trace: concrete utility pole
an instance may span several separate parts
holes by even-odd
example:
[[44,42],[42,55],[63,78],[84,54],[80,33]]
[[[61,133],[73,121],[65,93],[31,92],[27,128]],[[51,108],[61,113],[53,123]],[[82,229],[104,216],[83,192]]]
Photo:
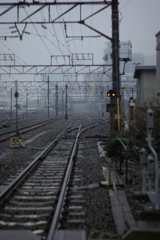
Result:
[[39,113],[39,91],[38,93],[38,115]]
[[28,89],[26,92],[26,114],[28,114]]
[[65,103],[65,119],[68,119],[68,96],[67,95],[68,85],[65,86],[66,93],[65,98],[66,96]]
[[56,116],[58,116],[58,84],[56,84]]
[[[116,92],[116,97],[111,100],[111,103],[115,104],[116,108],[116,115],[114,114],[112,113],[112,121],[114,121],[116,125],[114,126],[114,130],[120,130],[120,87],[119,68],[119,19],[118,4],[118,0],[112,0],[112,68],[113,86],[113,91]],[[116,123],[114,119],[113,120],[114,115],[115,115],[116,119]]]
[[10,106],[10,116],[12,116],[12,87],[11,89],[11,96],[10,101],[11,99]]
[[49,117],[49,75],[48,77],[48,119]]
[[18,121],[18,82],[16,79],[15,84],[15,91],[16,105],[16,137],[19,137]]
[[62,110],[62,115],[64,115],[64,92],[62,88],[62,103],[61,106],[62,104],[61,112]]

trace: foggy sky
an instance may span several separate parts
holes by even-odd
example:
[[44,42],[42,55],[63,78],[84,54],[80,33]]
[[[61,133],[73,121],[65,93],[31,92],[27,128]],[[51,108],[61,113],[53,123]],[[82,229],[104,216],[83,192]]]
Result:
[[[120,40],[130,40],[132,44],[134,53],[139,53],[139,52],[143,54],[148,55],[156,54],[155,48],[156,46],[156,41],[155,34],[160,31],[160,12],[159,14],[160,6],[160,1],[158,0],[133,0],[129,1],[123,0],[118,1],[120,2],[119,9],[122,14],[122,20],[120,24]],[[124,5],[128,2],[129,2],[125,7]]]
[[[16,63],[25,64],[50,64],[50,55],[60,55],[78,52],[79,53],[94,53],[94,63],[103,63],[103,51],[106,46],[107,39],[103,37],[93,38],[84,38],[82,42],[80,39],[66,39],[64,35],[64,24],[54,24],[54,30],[52,25],[46,25],[47,30],[40,25],[28,25],[26,29],[30,34],[24,34],[22,42],[17,38],[8,39],[5,41],[0,39],[0,53],[12,53],[16,54]],[[156,54],[156,41],[155,34],[160,31],[160,16],[159,12],[160,8],[160,0],[119,0],[120,36],[120,41],[131,41],[133,53],[141,53],[147,55]],[[111,37],[112,32],[111,25],[111,8],[109,7],[108,9],[98,14],[91,19],[86,21],[88,25],[90,25],[98,30]],[[98,35],[98,34],[83,26],[77,24],[67,25],[67,32],[68,36],[88,36]],[[11,35],[11,30],[8,25],[0,25],[0,36]],[[74,11],[63,17],[64,21],[67,19],[70,20],[76,20],[78,11],[75,9]],[[88,6],[83,12],[84,17],[93,13],[96,7]],[[46,17],[45,12],[39,13],[39,18],[42,19]],[[7,18],[12,18],[15,14],[13,10],[9,15],[4,16]],[[0,0],[0,2],[17,2],[13,0]],[[30,9],[26,7],[26,10],[24,8],[24,18],[26,15],[25,10],[29,14]],[[1,79],[5,80],[8,78],[3,75]],[[57,8],[60,14],[63,8],[58,8]],[[0,8],[0,12],[5,10]],[[14,75],[12,79],[16,79]],[[35,20],[33,16],[32,21]]]

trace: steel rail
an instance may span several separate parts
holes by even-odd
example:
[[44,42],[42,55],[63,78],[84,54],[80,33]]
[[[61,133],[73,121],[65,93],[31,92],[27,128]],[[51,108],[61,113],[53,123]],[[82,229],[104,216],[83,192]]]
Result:
[[[54,119],[47,121],[42,122],[44,123],[37,123],[22,127],[18,128],[18,130],[25,129],[25,130],[20,131],[19,133],[25,133],[32,130],[48,124],[57,121],[55,120],[60,120],[61,118],[57,119],[52,120]],[[0,138],[0,142],[2,142],[10,138],[10,137],[14,137],[16,133],[12,134],[11,134],[2,138]],[[6,132],[5,132],[1,134],[0,135],[8,134],[9,133],[17,131],[15,130],[17,129],[13,129],[13,130]],[[24,128],[28,128],[26,129]]]
[[[84,130],[85,132],[88,128],[92,128],[99,125],[104,123],[108,121],[109,120],[103,120],[97,123],[87,124],[81,127],[81,128],[85,128],[81,130],[80,135]],[[73,131],[79,129],[79,127],[76,127],[72,128],[69,130],[68,129],[68,133]]]
[[21,183],[28,175],[38,163],[44,159],[44,158],[51,150],[63,136],[68,130],[71,126],[76,120],[73,120],[69,126],[65,129],[48,145],[36,159],[30,164],[28,166],[16,179],[3,190],[0,194],[0,205],[2,205],[3,204],[5,199],[12,193],[14,189],[18,187]]
[[109,120],[103,120],[97,123],[94,123],[89,125],[89,124],[84,126],[84,129],[81,130],[80,134],[88,129],[88,127],[92,128],[99,125],[104,123],[108,121]]
[[[24,129],[28,127],[33,126],[37,124],[44,123],[41,121],[37,121],[39,122],[28,124],[30,125],[26,125],[18,128],[20,129],[18,130]],[[17,130],[14,128],[15,129],[11,129],[7,131],[0,132],[0,136],[5,135],[3,134],[8,134],[13,132]],[[50,120],[46,120],[43,122],[48,121]],[[12,120],[16,120],[14,119],[12,118]],[[8,121],[8,120],[7,119],[7,121]],[[12,124],[13,124],[13,123],[12,122]]]
[[[6,120],[5,118],[5,122],[2,123],[2,126],[6,124],[9,120],[12,120],[12,117],[11,117]],[[1,123],[1,119],[0,121]]]
[[81,124],[80,124],[76,138],[76,139],[73,145],[72,151],[67,168],[66,173],[61,190],[60,194],[56,208],[49,232],[47,239],[48,240],[52,240],[56,230],[57,224],[58,226],[58,222],[61,212],[62,208],[63,208],[64,199],[66,194],[66,190],[69,180],[69,178],[73,164],[74,157],[75,157],[78,144],[78,139],[80,134]]
[[76,119],[72,121],[70,125],[58,135],[54,141],[35,159],[8,187],[3,191],[0,194],[0,205],[3,205],[5,200],[9,197],[8,196],[12,194],[13,192],[22,182],[30,173],[46,156],[57,143],[63,136],[63,135],[72,130],[73,131],[78,130],[75,141],[74,142],[72,148],[71,154],[70,154],[66,172],[61,190],[59,198],[50,228],[47,240],[52,240],[56,230],[59,223],[59,218],[61,214],[64,205],[63,205],[65,197],[71,171],[76,154],[77,150],[79,137],[81,133],[91,127],[93,127],[101,124],[106,122],[107,121],[103,121],[96,123],[94,123],[83,126],[84,129],[82,131],[82,120],[78,128],[74,128],[70,129],[71,127],[77,119],[76,117]]
[[[107,121],[105,121],[97,123],[91,124],[89,124],[84,126],[82,127],[81,125],[77,128],[78,130],[75,141],[73,145],[72,151],[67,168],[66,173],[61,190],[60,195],[56,208],[54,215],[49,232],[47,239],[48,240],[52,240],[54,239],[54,235],[57,227],[58,226],[58,222],[62,211],[64,201],[66,193],[67,186],[69,181],[69,177],[71,173],[71,169],[73,165],[73,161],[76,155],[76,152],[78,144],[78,140],[81,133],[86,130],[90,127],[94,127],[103,123]],[[82,129],[84,127],[83,131]],[[75,128],[74,129],[75,131]]]

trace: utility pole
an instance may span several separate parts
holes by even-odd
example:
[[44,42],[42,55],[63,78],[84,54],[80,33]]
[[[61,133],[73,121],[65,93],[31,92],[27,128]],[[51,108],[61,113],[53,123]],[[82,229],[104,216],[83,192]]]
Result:
[[11,99],[10,106],[10,116],[12,116],[12,87],[11,89],[11,97],[10,101]]
[[26,114],[28,114],[28,89],[26,92]]
[[64,90],[62,88],[62,105],[61,103],[62,107],[61,110],[62,108],[62,115],[64,115]]
[[58,116],[58,84],[56,84],[56,116]]
[[68,103],[67,102],[68,98],[67,93],[68,85],[66,85],[65,88],[66,93],[65,98],[66,96],[65,103],[65,119],[68,119],[68,108],[67,110],[68,106]]
[[38,93],[38,115],[39,113],[39,91]]
[[49,75],[48,78],[48,109],[47,107],[48,111],[48,119],[49,117]]
[[16,105],[16,137],[19,137],[18,121],[18,83],[16,79],[15,84],[15,91]]
[[[116,108],[115,114],[113,113],[111,113],[111,121],[115,122],[114,130],[116,130],[120,131],[120,87],[119,68],[119,17],[118,4],[118,0],[112,0],[112,70],[113,86],[113,90],[116,94],[116,98],[115,96],[111,101],[111,103],[115,104]],[[114,117],[116,118],[116,123],[115,121]]]

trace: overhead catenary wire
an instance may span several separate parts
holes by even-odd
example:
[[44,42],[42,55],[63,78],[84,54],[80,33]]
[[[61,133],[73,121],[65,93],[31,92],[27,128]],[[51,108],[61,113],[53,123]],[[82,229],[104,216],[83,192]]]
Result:
[[[52,26],[54,33],[54,37],[56,38],[58,46],[59,51],[61,52],[62,56],[65,55],[61,48],[59,39],[58,39],[55,28],[54,29],[54,25],[52,22]],[[54,58],[58,64],[57,58],[54,57]],[[65,56],[64,59],[64,60],[66,64]],[[64,46],[63,43],[62,45]],[[51,18],[51,20],[52,20],[52,19]]]
[[[89,38],[88,52],[90,52],[91,38]],[[90,24],[92,28],[92,16],[90,19]],[[91,15],[93,12],[93,4],[91,7]],[[91,36],[91,28],[90,31],[89,35]]]
[[[81,40],[81,49],[83,53],[83,43],[82,45],[83,42]],[[81,27],[81,36],[83,36],[82,29],[82,24]],[[82,0],[80,0],[80,1],[81,1]]]
[[[55,36],[59,45],[60,42],[58,38],[57,37],[57,36]],[[73,53],[69,50],[71,49],[66,48],[69,52],[70,53],[72,54]],[[54,27],[54,33],[56,33],[55,30],[54,26],[53,29]],[[58,13],[58,9],[57,7],[57,11]],[[71,20],[71,16],[70,14],[70,18]],[[51,31],[49,29],[46,30]],[[60,53],[65,54],[63,52]],[[80,59],[79,62],[81,62]],[[63,43],[62,45],[64,46]],[[61,9],[60,10],[61,12]],[[63,19],[63,21],[64,21],[64,20]],[[73,30],[73,29],[72,28],[72,30]],[[63,30],[62,31],[63,33]],[[65,36],[64,35],[64,37],[65,37]],[[67,47],[67,44],[66,45]],[[60,48],[60,45],[59,46]]]
[[[59,48],[57,49],[61,49],[61,46],[60,47],[61,42],[59,40],[57,36],[57,43],[59,44]],[[41,41],[42,39],[43,35],[42,37],[38,32],[37,36],[41,38]],[[46,39],[51,42],[52,41],[48,38],[47,37],[46,35]],[[44,13],[43,15],[40,15],[45,19]],[[61,50],[62,52],[60,53],[64,54],[65,53]],[[46,29],[44,29],[45,34],[46,33]],[[50,49],[48,48],[50,53],[51,53]],[[71,15],[70,18],[71,20]],[[92,22],[92,17],[91,20]],[[38,30],[37,29],[37,31],[38,31]],[[82,42],[81,43],[82,45]],[[82,50],[83,52],[83,49]]]
[[[9,48],[6,46],[6,44],[4,44],[1,40],[0,43],[4,46],[5,46],[5,49],[6,47],[8,51],[15,55],[18,60],[19,58],[19,61],[18,61],[15,59],[16,62],[20,64],[21,64],[22,61],[22,63],[26,65],[28,63],[25,62],[18,56]],[[15,81],[15,79],[14,79],[10,76],[11,79]],[[41,80],[41,79],[38,75],[37,77]],[[1,51],[2,52],[5,54],[5,52]],[[20,60],[21,62],[19,62]]]
[[[75,40],[74,43],[73,41],[74,45],[75,52],[77,52],[76,49]],[[73,32],[73,28],[71,23],[72,36],[73,34],[74,36]],[[71,22],[71,15],[69,11],[70,20]],[[69,10],[69,5],[68,8]],[[70,2],[70,1],[69,0],[69,2]]]
[[[52,53],[43,40],[39,33],[37,29],[34,25],[33,22],[32,24],[35,30],[39,36],[44,45],[50,54],[52,55]],[[29,16],[25,8],[24,11],[26,12],[27,16]],[[29,18],[31,22],[32,22],[32,21],[30,17]]]
[[[64,31],[62,26],[61,24],[62,33],[64,37],[64,41],[65,40],[65,36]],[[58,14],[59,16],[59,12],[57,4],[56,6]],[[61,49],[60,45],[58,41],[58,43],[60,48]],[[65,56],[64,59],[64,60],[66,64]],[[64,54],[62,50],[61,51],[61,53]]]
[[[52,53],[48,47],[47,46],[45,42],[44,42],[37,29],[34,25],[33,22],[32,24],[37,33],[44,45],[51,55],[52,55]],[[24,9],[27,15],[28,17],[28,14],[26,10],[27,9]],[[59,64],[57,60],[56,58],[57,65],[58,64]],[[29,18],[31,22],[32,22],[32,21],[30,17]],[[56,35],[55,29],[54,31],[55,35]],[[57,35],[56,38],[57,40]],[[53,24],[51,25],[53,26]],[[53,29],[54,29],[55,28],[53,28]],[[47,37],[46,36],[46,38],[47,38]]]
[[130,4],[128,3],[132,1],[130,0],[129,0],[124,6],[120,8],[120,10],[126,7],[126,5]]
[[[20,58],[11,50],[10,51],[10,47],[9,49],[1,40],[0,42],[1,44],[6,47],[8,51],[15,55],[19,60],[25,64],[28,64],[26,63]],[[19,63],[18,60],[17,63]],[[5,53],[4,52],[4,54],[5,54]]]
[[[70,46],[68,45],[67,44],[65,33],[64,30],[62,26],[62,25],[61,23],[61,27],[63,35],[66,45],[66,48],[69,54],[70,51],[71,53]],[[59,14],[59,10],[60,10],[61,15],[62,13],[61,6],[60,5],[55,7],[57,7],[58,16]],[[64,22],[64,19],[61,20]],[[59,8],[59,9],[58,11],[58,6]]]

